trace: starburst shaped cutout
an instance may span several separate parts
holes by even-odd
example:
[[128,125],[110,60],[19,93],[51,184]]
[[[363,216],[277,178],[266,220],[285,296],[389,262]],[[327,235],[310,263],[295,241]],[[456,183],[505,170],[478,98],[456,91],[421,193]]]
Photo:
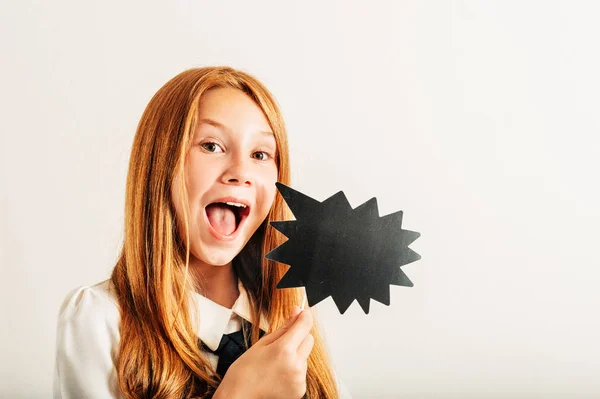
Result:
[[342,315],[356,298],[365,313],[369,313],[370,298],[386,305],[390,305],[390,285],[414,286],[400,267],[420,259],[420,255],[407,247],[419,237],[420,233],[401,229],[403,211],[380,217],[378,213],[377,201],[374,197],[353,210],[342,190],[321,202],[280,183],[275,184],[297,220],[291,221],[274,221],[270,224],[289,239],[267,254],[266,258],[289,265],[289,269],[278,284],[277,288],[305,287],[308,302],[311,307],[331,296]]

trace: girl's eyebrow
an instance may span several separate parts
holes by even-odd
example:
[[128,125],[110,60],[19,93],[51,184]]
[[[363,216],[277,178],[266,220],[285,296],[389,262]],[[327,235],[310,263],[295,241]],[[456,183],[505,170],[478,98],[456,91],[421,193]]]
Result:
[[[230,132],[229,128],[223,124],[217,121],[208,118],[204,118],[200,120],[199,119],[199,124],[201,124],[205,123],[225,131]],[[269,136],[274,136],[274,133],[270,131],[258,131],[258,133]]]

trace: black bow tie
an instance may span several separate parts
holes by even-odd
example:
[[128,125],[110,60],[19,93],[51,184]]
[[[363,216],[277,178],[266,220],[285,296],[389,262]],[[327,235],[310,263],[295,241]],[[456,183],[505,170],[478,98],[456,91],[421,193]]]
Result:
[[[218,357],[217,374],[222,378],[223,378],[228,369],[234,361],[238,359],[249,347],[249,340],[245,342],[243,333],[243,329],[235,332],[223,335],[218,347],[215,351],[212,350],[202,342],[201,343],[202,348],[207,351],[216,354]],[[245,321],[246,331],[251,332],[252,325],[249,322]],[[258,336],[262,337],[265,333],[261,330]]]

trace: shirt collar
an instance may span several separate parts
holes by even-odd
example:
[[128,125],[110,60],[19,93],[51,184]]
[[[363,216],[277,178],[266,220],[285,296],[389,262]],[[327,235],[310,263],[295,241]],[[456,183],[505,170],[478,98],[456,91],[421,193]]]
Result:
[[[238,279],[238,285],[239,295],[231,309],[229,309],[215,302],[196,292],[193,293],[193,297],[198,313],[198,319],[195,325],[195,331],[197,336],[212,350],[217,350],[222,337],[226,330],[230,320],[236,315],[252,323],[251,317],[250,306],[247,292]],[[265,332],[269,332],[269,323],[262,314],[259,328]]]

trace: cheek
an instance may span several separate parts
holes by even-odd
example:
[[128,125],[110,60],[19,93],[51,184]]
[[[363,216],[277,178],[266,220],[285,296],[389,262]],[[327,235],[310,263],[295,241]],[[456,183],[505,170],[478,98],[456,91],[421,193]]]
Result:
[[183,242],[185,242],[185,224],[183,216],[183,207],[184,205],[181,191],[181,180],[179,175],[174,180],[171,189],[171,199],[173,206],[174,210],[174,214],[173,216],[175,220],[176,232],[179,238]]
[[181,222],[181,218],[183,205],[181,189],[181,178],[178,174],[174,179],[170,189],[171,199],[175,213],[174,216],[178,224]]
[[269,181],[265,188],[266,188],[265,196],[266,200],[266,204],[267,212],[271,208],[276,196],[277,192],[276,184],[277,180],[277,173],[276,170],[272,177]]
[[190,156],[186,171],[186,183],[190,211],[194,213],[198,211],[198,207],[203,195],[209,190],[216,179],[219,171],[218,165],[214,165],[198,156],[194,157]]
[[199,205],[199,201],[204,189],[203,182],[206,182],[206,177],[201,173],[208,168],[199,168],[199,162],[195,161],[192,155],[186,160],[185,173],[185,184],[187,193],[187,198],[183,198],[186,194],[182,189],[182,174],[176,175],[171,186],[171,196],[175,210],[175,215],[179,232],[183,236],[185,232],[184,209],[186,201],[187,203],[187,216],[190,229],[194,229],[197,223],[198,215],[204,211]]
[[277,168],[272,168],[274,169],[264,174],[261,183],[262,188],[260,196],[261,204],[261,212],[265,217],[270,209],[274,201],[276,194],[277,189],[275,184],[277,181]]
[[189,167],[186,171],[186,183],[189,199],[192,200],[198,193],[202,191],[202,183],[207,179],[203,174],[203,169],[207,168],[193,167]]

